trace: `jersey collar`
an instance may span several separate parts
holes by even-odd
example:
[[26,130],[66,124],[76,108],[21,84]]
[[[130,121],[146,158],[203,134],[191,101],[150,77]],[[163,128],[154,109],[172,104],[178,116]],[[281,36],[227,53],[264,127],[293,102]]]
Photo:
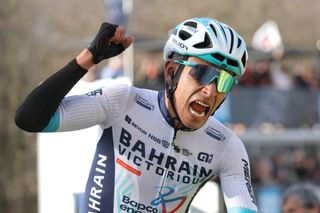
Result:
[[173,120],[170,115],[165,103],[165,94],[164,90],[160,91],[159,90],[158,97],[158,102],[160,110],[162,114],[162,115],[166,121],[170,126],[174,127],[174,123]]

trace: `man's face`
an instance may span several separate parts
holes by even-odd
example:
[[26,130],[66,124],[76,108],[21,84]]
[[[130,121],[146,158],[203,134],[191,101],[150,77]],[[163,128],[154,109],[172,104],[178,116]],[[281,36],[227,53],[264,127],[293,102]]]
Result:
[[[226,95],[226,93],[221,93],[217,92],[216,87],[216,83],[214,80],[211,84],[203,86],[197,80],[192,77],[189,73],[192,67],[188,66],[185,66],[180,77],[177,87],[174,93],[174,97],[177,111],[181,120],[186,127],[191,128],[198,128],[202,127],[219,104],[222,102]],[[193,61],[199,64],[209,65],[209,63],[205,61],[198,58],[193,57],[189,57],[189,61]]]
[[290,197],[283,203],[282,208],[283,213],[318,213],[318,208],[307,209],[302,206],[300,201],[296,198],[294,197]]

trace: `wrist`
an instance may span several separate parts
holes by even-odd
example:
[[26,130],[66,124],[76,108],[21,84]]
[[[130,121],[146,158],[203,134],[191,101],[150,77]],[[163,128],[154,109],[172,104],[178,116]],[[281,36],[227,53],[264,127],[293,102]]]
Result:
[[94,66],[95,64],[93,62],[93,57],[92,53],[87,49],[89,48],[85,48],[76,58],[76,60],[78,64],[79,65],[83,68],[87,70],[88,70]]

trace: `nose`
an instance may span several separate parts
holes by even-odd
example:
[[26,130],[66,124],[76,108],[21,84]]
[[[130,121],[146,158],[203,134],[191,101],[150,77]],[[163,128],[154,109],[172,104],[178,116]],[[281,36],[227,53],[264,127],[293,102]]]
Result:
[[205,85],[202,89],[202,91],[206,96],[211,97],[209,96],[214,96],[216,93],[216,82],[214,81],[212,83]]

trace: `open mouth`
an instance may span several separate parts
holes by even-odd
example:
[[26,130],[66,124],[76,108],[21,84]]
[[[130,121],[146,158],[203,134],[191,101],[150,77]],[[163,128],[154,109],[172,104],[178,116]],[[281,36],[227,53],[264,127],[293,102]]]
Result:
[[204,115],[208,112],[209,108],[209,105],[206,104],[202,102],[198,101],[194,101],[190,103],[190,110],[192,114],[196,116],[201,117],[206,116]]

